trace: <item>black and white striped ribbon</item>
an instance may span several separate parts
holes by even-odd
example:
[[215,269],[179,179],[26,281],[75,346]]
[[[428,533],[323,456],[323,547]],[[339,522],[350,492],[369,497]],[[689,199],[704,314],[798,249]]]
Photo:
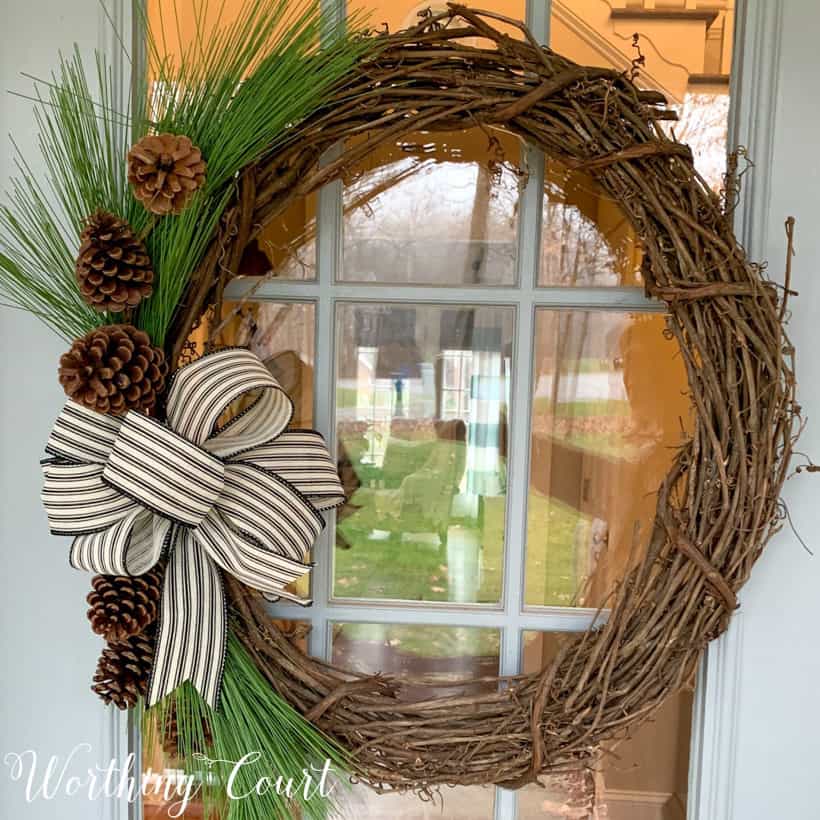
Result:
[[[345,500],[335,465],[320,434],[311,430],[286,430],[294,411],[290,400],[260,360],[247,349],[228,349],[208,355],[177,371],[168,394],[166,425],[132,411],[122,417],[105,416],[68,401],[56,422],[47,443],[42,496],[52,533],[74,536],[69,559],[73,567],[95,573],[140,575],[151,569],[168,549],[169,555],[148,705],[154,705],[187,679],[214,709],[218,703],[227,637],[226,608],[220,572],[227,572],[270,597],[296,598],[283,588],[310,570],[307,555],[324,523],[320,514]],[[249,406],[219,424],[235,402],[250,393]]]

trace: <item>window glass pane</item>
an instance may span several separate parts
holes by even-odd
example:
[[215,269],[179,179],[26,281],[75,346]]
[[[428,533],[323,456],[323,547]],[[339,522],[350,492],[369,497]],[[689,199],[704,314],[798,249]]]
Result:
[[347,281],[450,285],[512,285],[515,280],[519,178],[516,171],[520,156],[519,140],[503,132],[478,129],[447,133],[418,132],[375,148],[352,176],[353,180],[344,189],[344,243],[341,279]]
[[664,337],[665,316],[597,311],[562,311],[541,309],[536,312],[536,326],[525,600],[527,604],[598,607],[648,543],[659,487],[690,424],[690,402],[686,394],[687,378],[676,343]]
[[646,60],[637,80],[640,86],[662,91],[671,107],[679,113],[680,122],[668,125],[681,141],[689,142],[693,149],[697,168],[715,190],[720,189],[726,165],[726,145],[729,89],[735,9],[734,0],[594,0],[564,0],[551,6],[550,46],[559,53],[581,64],[628,70],[637,53],[632,44],[634,34],[638,33],[640,48]]
[[514,308],[494,307],[342,303],[336,309],[336,424],[340,470],[350,499],[337,516],[334,585],[335,597],[483,603],[500,601],[506,495],[507,435]]
[[[311,303],[288,302],[247,302],[242,304],[229,302],[224,305],[223,315],[228,321],[219,337],[222,344],[247,347],[261,359],[291,399],[295,408],[290,427],[297,428],[313,428],[314,391],[315,305]],[[310,597],[310,575],[306,574],[287,586],[285,590],[302,598]]]
[[[653,0],[568,0],[552,4],[550,33],[552,49],[578,63],[629,71],[637,52],[633,46],[633,34],[638,33],[640,47],[646,61],[637,78],[638,85],[662,92],[679,118],[677,122],[662,122],[662,127],[692,147],[697,169],[716,192],[722,190],[726,163],[729,87],[734,16],[733,1]],[[576,285],[581,286],[641,285],[641,248],[635,233],[623,210],[588,175],[570,170],[548,157],[543,212],[543,227],[538,284],[544,286]]]
[[640,244],[626,214],[617,202],[605,194],[601,186],[588,175],[578,171],[572,171],[555,159],[548,158],[545,170],[545,189],[542,212],[542,230],[538,284],[542,286],[624,286],[641,284],[640,264],[642,258]]
[[[386,30],[393,33],[416,25],[423,17],[447,11],[448,6],[446,0],[347,0],[348,13],[363,12],[368,13],[370,26],[376,30]],[[514,20],[523,21],[526,16],[526,0],[486,0],[476,7],[501,14]],[[502,30],[510,36],[521,37],[520,31],[513,26],[494,21],[493,25]],[[461,40],[470,45],[480,44],[480,38]]]
[[238,274],[248,276],[269,276],[273,278],[296,280],[316,279],[316,217],[317,195],[312,193],[304,197],[299,197],[282,212],[265,225],[257,238],[251,241],[244,251]]
[[[344,191],[344,248],[340,279],[349,282],[384,282],[400,284],[475,285],[510,285],[515,283],[519,186],[520,144],[517,138],[496,129],[474,128],[465,131],[414,133],[374,148],[359,168],[353,170]],[[444,0],[349,0],[348,12],[368,12],[371,28],[395,32],[417,24],[425,16],[448,10]],[[526,0],[489,0],[480,7],[520,21],[526,17]],[[522,37],[520,30],[500,21],[492,22],[511,37]],[[460,41],[472,47],[487,47],[480,37]]]
[[313,427],[314,381],[315,307],[314,303],[284,302],[248,302],[243,304],[226,303],[223,315],[232,317],[219,336],[222,344],[247,347],[262,360],[294,403],[294,415],[290,426],[296,428]]
[[[686,813],[693,694],[689,691],[683,691],[669,699],[651,720],[635,730],[629,738],[605,744],[597,767],[540,778],[544,788],[530,785],[519,791],[519,820],[565,820],[569,818],[594,818],[602,820],[649,820],[653,818],[684,818]],[[525,632],[522,671],[528,674],[536,673],[553,660],[561,642],[570,636],[557,633]]]
[[[469,679],[497,676],[499,669],[500,631],[495,629],[424,625],[406,625],[363,623],[333,624],[332,657],[334,664],[367,674],[381,673],[400,679],[413,678],[396,693],[399,699],[408,701],[493,691],[496,687],[491,683],[461,683]],[[442,788],[435,802],[423,802],[414,795],[378,795],[366,787],[354,788],[345,820],[436,820],[443,818],[454,820],[489,820],[493,817],[494,789],[489,787]]]

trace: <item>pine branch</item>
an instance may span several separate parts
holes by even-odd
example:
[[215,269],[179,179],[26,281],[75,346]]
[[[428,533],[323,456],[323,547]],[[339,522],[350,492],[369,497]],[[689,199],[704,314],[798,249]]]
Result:
[[[193,687],[186,683],[160,704],[144,713],[145,737],[155,741],[162,736],[172,713],[176,720],[179,750],[186,772],[204,785],[203,796],[207,812],[225,805],[225,784],[232,771],[231,761],[240,761],[249,753],[261,752],[260,759],[241,768],[233,786],[234,794],[250,794],[261,777],[271,778],[273,786],[267,793],[228,802],[228,820],[291,820],[294,816],[310,820],[323,820],[334,815],[335,799],[315,794],[306,800],[300,786],[303,781],[303,770],[321,769],[328,759],[337,777],[349,771],[349,766],[341,749],[300,715],[275,692],[234,634],[230,633],[225,667],[221,705],[218,711],[210,710]],[[276,778],[281,776],[283,785],[292,779],[294,796],[289,798],[275,790]]]

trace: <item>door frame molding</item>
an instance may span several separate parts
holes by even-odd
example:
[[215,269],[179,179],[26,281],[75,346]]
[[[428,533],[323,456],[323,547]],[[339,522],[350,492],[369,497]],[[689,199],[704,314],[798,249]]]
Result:
[[[752,259],[762,259],[769,222],[769,198],[781,48],[784,0],[736,0],[729,140],[729,146],[744,145],[758,167],[745,177],[734,219],[737,236]],[[738,726],[738,702],[743,645],[743,615],[736,613],[727,632],[708,647],[699,668],[692,724],[687,820],[710,820],[733,817]],[[131,91],[132,65],[142,65],[141,46],[134,34],[133,21],[144,12],[144,0],[99,0],[98,50],[107,58],[123,101]],[[102,740],[103,759],[140,759],[140,733],[137,719],[111,708]],[[142,820],[141,800],[131,803],[125,798],[102,803],[101,820]],[[527,0],[528,15],[547,26],[549,0]],[[122,52],[120,39],[131,46],[131,62]]]
[[[743,145],[757,166],[743,178],[739,203],[734,213],[735,233],[751,259],[762,260],[769,226],[769,204],[772,176],[784,5],[784,0],[738,0],[735,12],[734,55],[731,79],[731,101],[728,145],[734,147]],[[741,611],[735,614],[726,633],[708,646],[699,668],[694,705],[690,759],[687,820],[731,820],[734,816],[739,719],[739,698],[743,660],[744,619]]]

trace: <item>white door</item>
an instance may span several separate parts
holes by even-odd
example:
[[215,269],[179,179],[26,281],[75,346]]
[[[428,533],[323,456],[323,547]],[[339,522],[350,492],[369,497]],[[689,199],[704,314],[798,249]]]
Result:
[[[0,603],[2,638],[0,685],[0,818],[27,820],[94,820],[113,816],[113,801],[67,795],[53,777],[45,794],[41,790],[45,770],[54,755],[58,774],[69,760],[66,775],[85,776],[87,768],[105,767],[112,755],[109,714],[89,689],[101,643],[90,631],[85,616],[89,578],[68,567],[68,540],[50,537],[39,500],[41,477],[38,463],[46,437],[65,398],[56,379],[56,364],[66,345],[29,315],[2,307],[0,316],[0,556],[2,561]],[[36,136],[30,102],[6,93],[6,89],[31,94],[31,82],[20,76],[21,71],[45,78],[54,69],[57,50],[68,51],[75,40],[90,58],[97,44],[100,8],[96,0],[3,0],[0,16],[0,119],[3,135],[0,169],[3,190],[13,170],[13,155],[6,133],[13,131],[22,151],[29,157],[36,156]],[[37,775],[32,783],[31,802],[27,802],[26,783],[33,759],[28,750],[37,754]],[[14,782],[18,754],[23,755],[22,780]]]

